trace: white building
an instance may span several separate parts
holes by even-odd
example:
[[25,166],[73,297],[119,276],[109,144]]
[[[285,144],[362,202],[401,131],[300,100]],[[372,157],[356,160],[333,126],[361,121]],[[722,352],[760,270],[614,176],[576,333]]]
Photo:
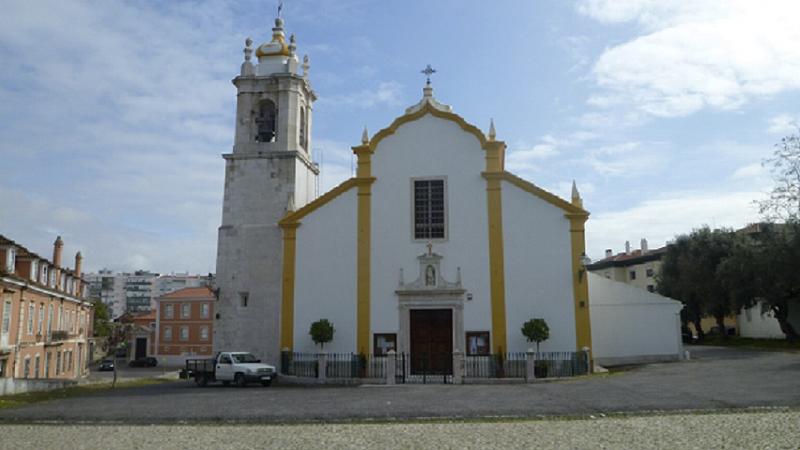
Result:
[[213,281],[213,276],[192,275],[187,273],[174,273],[166,275],[141,270],[130,273],[114,273],[107,269],[103,269],[96,273],[90,273],[85,276],[89,283],[89,298],[97,298],[110,307],[111,317],[116,318],[127,312],[135,313],[148,311],[154,309],[156,304],[156,298],[183,288],[209,286]]
[[592,330],[593,354],[595,361],[602,365],[614,365],[677,360],[682,357],[683,350],[680,327],[680,312],[683,306],[680,302],[619,281],[612,280],[590,272],[588,276]]
[[359,161],[356,175],[315,200],[312,195],[317,168],[309,159],[310,113],[314,95],[307,78],[308,66],[298,75],[294,41],[286,44],[279,18],[271,42],[258,47],[259,65],[249,63],[249,46],[241,73],[233,82],[239,88],[234,153],[226,155],[226,182],[217,264],[219,293],[216,349],[251,350],[270,362],[277,362],[279,348],[303,352],[317,350],[308,333],[311,323],[322,318],[330,319],[337,331],[325,350],[336,352],[379,353],[390,348],[415,354],[469,350],[481,353],[523,351],[530,346],[520,331],[524,322],[537,316],[545,319],[550,327],[550,338],[541,345],[543,351],[571,351],[592,345],[584,257],[584,224],[588,215],[575,188],[568,202],[504,170],[505,143],[496,138],[493,124],[486,134],[434,98],[431,85],[424,86],[422,99],[384,129],[370,137],[365,129],[361,144],[352,148]]

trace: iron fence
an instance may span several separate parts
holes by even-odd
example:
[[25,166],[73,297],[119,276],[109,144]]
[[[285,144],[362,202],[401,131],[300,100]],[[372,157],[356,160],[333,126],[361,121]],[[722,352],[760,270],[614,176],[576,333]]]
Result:
[[[330,379],[386,379],[388,367],[392,362],[392,357],[383,355],[346,353],[331,353],[324,356],[316,353],[296,353],[282,352],[281,373],[301,377],[319,378],[319,361],[325,359],[324,376]],[[394,357],[396,383],[453,383],[453,353],[419,353],[415,354],[397,353]],[[488,379],[495,378],[527,379],[528,354],[524,352],[507,352],[485,355],[466,355],[463,360],[464,364],[463,377],[468,378]],[[588,356],[587,352],[539,352],[534,355],[534,378],[568,377],[588,374]]]
[[486,355],[469,355],[465,357],[465,377],[470,378],[526,378],[526,353],[522,352],[512,352],[508,353],[501,353]]
[[353,353],[332,353],[326,355],[326,377],[343,379],[354,378],[385,378],[386,372],[387,359],[385,356],[357,354]]
[[536,354],[534,371],[537,378],[569,377],[573,376],[584,375],[588,373],[588,353],[581,351],[577,352],[540,352]]
[[316,354],[289,352],[284,352],[282,355],[281,374],[303,377],[312,377],[316,378],[318,375],[318,359]]

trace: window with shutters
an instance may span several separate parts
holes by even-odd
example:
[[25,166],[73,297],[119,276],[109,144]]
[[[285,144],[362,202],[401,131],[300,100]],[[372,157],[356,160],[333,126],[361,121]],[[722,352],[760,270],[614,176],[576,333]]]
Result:
[[433,239],[446,239],[446,216],[445,183],[445,179],[417,179],[413,181],[413,192],[414,238],[422,240]]

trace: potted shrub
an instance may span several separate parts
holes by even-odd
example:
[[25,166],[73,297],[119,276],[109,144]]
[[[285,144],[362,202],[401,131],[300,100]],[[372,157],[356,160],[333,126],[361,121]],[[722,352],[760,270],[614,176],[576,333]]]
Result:
[[309,333],[313,341],[320,346],[321,349],[324,349],[324,344],[332,341],[335,330],[331,322],[326,319],[321,319],[311,324]]
[[547,361],[538,359],[540,343],[547,340],[549,337],[549,328],[545,320],[541,318],[532,318],[523,324],[522,333],[526,338],[528,342],[536,342],[536,352],[537,356],[534,367],[534,373],[537,378],[543,378],[547,376],[549,365]]

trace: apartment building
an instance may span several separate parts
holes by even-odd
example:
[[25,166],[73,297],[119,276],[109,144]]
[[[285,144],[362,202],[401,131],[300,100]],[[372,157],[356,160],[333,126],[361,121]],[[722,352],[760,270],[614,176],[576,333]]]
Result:
[[181,364],[189,357],[200,357],[212,355],[213,349],[214,293],[208,286],[181,289],[157,298],[156,329],[157,353],[160,362],[170,365]]
[[210,285],[213,281],[213,276],[191,275],[187,273],[173,273],[167,275],[141,270],[130,273],[114,273],[106,268],[97,273],[87,274],[85,278],[89,281],[91,298],[99,298],[110,307],[112,318],[118,318],[127,313],[135,314],[155,310],[157,297],[188,287],[198,287]]
[[657,285],[656,277],[661,267],[661,259],[666,252],[666,247],[649,250],[647,239],[641,239],[640,249],[631,249],[630,242],[626,241],[624,252],[614,254],[612,249],[606,249],[604,259],[586,266],[588,271],[612,280],[632,285],[655,293]]
[[42,379],[73,379],[85,376],[92,344],[93,306],[87,299],[88,288],[81,271],[82,259],[80,252],[75,255],[75,264],[73,270],[62,265],[63,240],[58,236],[54,244],[52,262],[0,234],[0,337],[0,377],[7,378]]

